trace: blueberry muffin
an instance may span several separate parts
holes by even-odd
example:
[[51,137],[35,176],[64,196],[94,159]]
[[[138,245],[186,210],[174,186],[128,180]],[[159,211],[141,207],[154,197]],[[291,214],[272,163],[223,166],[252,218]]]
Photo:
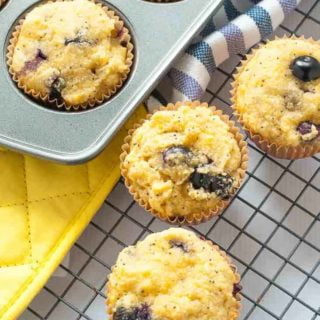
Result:
[[247,161],[246,145],[238,131],[228,117],[223,115],[213,107],[209,108],[207,104],[201,104],[197,102],[184,102],[161,109],[148,117],[141,125],[137,125],[135,130],[130,132],[123,147],[124,152],[121,156],[121,172],[130,191],[141,205],[160,218],[173,223],[199,223],[219,213],[239,186],[244,175]]
[[11,74],[18,83],[19,87],[35,97],[40,97],[44,100],[55,101],[58,106],[64,105],[68,108],[81,106],[85,108],[100,103],[112,95],[122,84],[129,72],[132,61],[132,47],[128,31],[116,15],[105,7],[88,0],[61,1],[49,2],[36,7],[28,13],[18,26],[12,38],[8,50],[8,62]]
[[233,93],[234,108],[241,122],[259,147],[274,156],[291,159],[306,157],[320,151],[320,43],[309,39],[292,37],[279,39],[269,42],[253,52],[244,62],[235,78]]
[[198,238],[193,232],[177,228],[173,228],[166,231],[150,235],[144,240],[133,246],[127,247],[120,253],[116,263],[112,270],[107,287],[107,301],[108,311],[111,320],[125,320],[129,319],[140,320],[231,320],[239,318],[239,292],[241,288],[239,284],[239,276],[225,254],[216,246],[209,241]]

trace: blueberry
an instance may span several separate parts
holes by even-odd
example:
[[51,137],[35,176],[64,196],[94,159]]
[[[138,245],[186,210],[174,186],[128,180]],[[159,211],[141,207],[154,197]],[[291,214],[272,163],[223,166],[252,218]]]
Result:
[[200,173],[195,170],[192,174],[190,178],[194,189],[198,189],[203,188],[207,191],[211,190],[210,189],[211,180],[212,176],[207,174],[201,173]]
[[146,304],[144,304],[137,308],[135,308],[136,318],[136,320],[151,320],[150,309],[148,305]]
[[66,86],[65,81],[64,79],[60,77],[56,77],[52,83],[51,82],[50,93],[50,99],[52,100],[56,100],[61,101],[62,99],[61,93],[62,91],[65,87]]
[[42,49],[38,49],[35,56],[32,60],[26,61],[24,66],[21,72],[23,74],[28,71],[35,71],[41,63],[42,62],[45,60],[47,60],[47,56],[40,50]]
[[144,304],[139,307],[135,307],[133,308],[127,309],[123,307],[118,307],[116,311],[113,316],[114,320],[151,320],[150,307],[146,304]]
[[313,124],[310,122],[307,121],[305,122],[300,123],[298,127],[297,126],[297,131],[302,135],[308,134],[312,132],[312,128]]
[[116,311],[113,315],[114,320],[134,320],[131,313],[126,309],[123,307],[118,307]]
[[203,188],[205,191],[215,193],[223,199],[227,199],[230,195],[231,188],[233,183],[233,178],[229,175],[225,173],[223,174],[213,175],[197,172],[199,171],[195,170],[190,177],[190,180],[194,189],[198,189]]
[[91,41],[88,40],[83,38],[84,37],[78,36],[77,37],[68,39],[69,38],[65,39],[64,45],[65,44],[66,46],[73,43],[76,44],[86,44],[90,45],[92,44]]
[[169,243],[172,249],[173,248],[177,248],[181,250],[185,253],[189,252],[188,251],[188,248],[186,244],[183,242],[179,240],[170,240]]
[[313,57],[309,56],[300,56],[293,60],[293,61],[290,66],[290,68],[292,71],[295,77],[305,82],[311,81],[320,78],[320,64],[318,60]]
[[174,147],[170,147],[163,152],[163,155],[162,153],[164,163],[169,164],[167,165],[171,166],[183,163],[190,157],[191,153],[190,149],[186,147],[182,146],[172,146]]
[[38,49],[36,57],[37,59],[46,60],[47,60],[47,56],[43,53],[41,49]]
[[234,298],[240,291],[241,293],[242,287],[239,283],[238,283],[236,284],[234,284],[233,289],[233,294]]
[[[309,121],[305,121],[305,122],[300,123],[297,128],[297,130],[301,135],[303,140],[308,140],[310,141],[314,139],[318,136],[320,135],[320,125],[313,124],[313,123]],[[303,137],[310,134],[314,131],[316,133],[310,136],[306,136],[308,137],[306,138]]]
[[302,122],[302,124],[301,122],[297,128],[297,131],[302,135],[308,134],[311,133],[312,129],[312,123],[310,122]]

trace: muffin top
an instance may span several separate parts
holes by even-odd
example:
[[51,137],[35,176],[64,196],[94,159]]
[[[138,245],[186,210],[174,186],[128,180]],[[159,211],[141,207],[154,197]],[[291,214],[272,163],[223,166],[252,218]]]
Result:
[[264,138],[279,145],[283,145],[296,147],[300,144],[320,143],[320,43],[312,40],[289,38],[284,38],[269,42],[254,53],[244,65],[236,78],[235,87],[235,107],[248,130],[255,134],[259,134]]
[[57,100],[68,105],[79,105],[103,99],[106,95],[108,96],[121,84],[122,80],[129,71],[129,66],[127,62],[128,45],[124,41],[124,30],[121,22],[103,7],[89,0],[74,0],[70,1],[62,1],[50,2],[35,8],[27,14],[22,24],[18,39],[14,49],[11,65],[11,69],[18,79],[20,84],[28,89]]
[[218,249],[209,242],[198,238],[193,232],[182,229],[173,228],[166,231],[150,235],[146,239],[134,246],[128,247],[121,252],[110,276],[108,287],[108,300],[109,312],[113,314],[113,320],[135,319],[142,320],[232,320],[237,318],[239,303],[235,296],[239,288],[237,284],[240,277],[235,273],[227,260]]
[[130,145],[130,150],[122,165],[127,169],[126,177],[140,198],[147,202],[156,211],[167,217],[186,216],[196,213],[206,212],[214,208],[221,199],[227,199],[234,190],[234,186],[239,183],[239,168],[241,161],[241,153],[237,141],[228,124],[224,121],[209,108],[205,106],[194,107],[187,105],[182,105],[176,110],[164,110],[156,112],[133,133]]

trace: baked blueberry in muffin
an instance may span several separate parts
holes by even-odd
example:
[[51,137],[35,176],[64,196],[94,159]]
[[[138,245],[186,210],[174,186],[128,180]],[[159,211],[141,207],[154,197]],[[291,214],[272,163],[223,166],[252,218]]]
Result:
[[216,166],[212,160],[202,153],[198,153],[192,152],[189,148],[182,146],[173,146],[166,149],[163,153],[163,159],[165,166],[173,167],[176,166],[186,166],[187,168],[191,168],[192,172],[189,178],[190,183],[195,190],[203,189],[207,192],[216,194],[226,200],[230,195],[232,191],[232,187],[234,180],[231,176],[226,173],[216,174],[210,174],[210,170],[213,172]]
[[318,79],[320,78],[320,65],[319,61],[315,58],[311,56],[299,56],[293,60],[290,66],[292,70],[294,76],[301,80],[305,82],[307,82]]
[[117,308],[113,316],[113,320],[152,320],[150,310],[147,304],[142,304],[141,306],[137,307],[128,308],[120,307]]

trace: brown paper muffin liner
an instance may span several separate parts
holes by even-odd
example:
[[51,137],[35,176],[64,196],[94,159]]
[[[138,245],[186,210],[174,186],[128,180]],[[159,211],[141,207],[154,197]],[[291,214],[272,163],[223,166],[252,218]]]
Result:
[[[241,65],[237,68],[237,72],[234,76],[234,81],[232,82],[231,97],[233,111],[241,125],[242,125],[252,141],[263,151],[274,157],[285,159],[298,159],[310,157],[316,153],[320,152],[320,143],[304,143],[296,147],[292,146],[285,145],[269,140],[258,133],[254,131],[247,125],[243,119],[243,115],[237,110],[237,92],[239,76],[249,62],[255,55],[256,51],[265,46],[264,44],[260,44],[249,53],[251,54],[247,54],[244,60],[242,60]],[[303,40],[315,43],[319,43],[319,42],[310,38],[307,39],[302,36],[301,37],[297,37],[293,35],[289,37],[285,36],[281,38],[277,37],[275,39],[303,39]],[[268,40],[269,42],[273,40]]]
[[[200,235],[200,239],[207,242],[214,250],[218,251],[228,264],[232,270],[236,278],[236,282],[234,283],[234,287],[233,294],[237,302],[236,310],[232,317],[231,316],[230,320],[236,320],[240,316],[241,306],[241,293],[242,287],[240,284],[241,279],[240,275],[237,270],[237,268],[234,264],[230,257],[217,245],[211,241]],[[110,320],[114,320],[111,306],[108,297],[109,297],[110,287],[110,282],[109,281],[110,275],[113,271],[113,266],[110,273],[107,278],[106,293],[106,310],[108,315],[108,319]]]
[[147,115],[147,117],[134,125],[133,129],[129,130],[128,135],[125,139],[122,148],[122,153],[120,156],[120,165],[121,173],[124,178],[126,186],[133,197],[144,209],[152,214],[156,217],[171,224],[188,225],[195,225],[207,221],[211,218],[220,214],[228,205],[231,199],[239,188],[245,176],[248,161],[247,144],[243,139],[243,135],[239,131],[234,122],[230,120],[228,116],[223,114],[222,112],[214,107],[209,107],[213,114],[219,116],[229,127],[231,132],[237,141],[241,152],[241,163],[239,168],[238,168],[236,177],[238,182],[234,187],[232,191],[231,196],[228,200],[220,200],[217,204],[215,208],[213,208],[209,211],[195,212],[194,214],[186,216],[180,216],[170,217],[163,213],[157,211],[152,208],[149,203],[142,199],[139,195],[138,190],[136,190],[127,176],[127,167],[125,166],[124,161],[130,150],[130,144],[133,132],[146,121],[151,118],[152,114],[158,111],[165,110],[177,110],[180,106],[185,105],[192,107],[204,106],[208,108],[208,103],[201,103],[198,101],[191,102],[178,102],[175,104],[170,104],[165,107],[163,106]]
[[0,10],[4,4],[5,4],[7,0],[0,0]]
[[[11,36],[7,50],[7,64],[9,68],[9,72],[19,88],[32,97],[45,103],[60,109],[71,110],[85,109],[94,107],[101,104],[107,100],[113,95],[122,87],[124,82],[129,76],[133,62],[134,54],[133,55],[134,47],[131,41],[131,36],[128,29],[124,26],[124,22],[117,16],[115,12],[111,10],[105,5],[94,0],[89,0],[103,8],[110,18],[116,21],[115,24],[116,28],[121,35],[121,39],[119,39],[121,43],[126,44],[127,52],[126,60],[127,72],[123,74],[119,83],[114,87],[107,90],[103,96],[94,98],[82,104],[76,105],[69,105],[56,99],[50,99],[49,94],[44,95],[33,89],[29,89],[19,78],[19,75],[13,70],[12,65],[14,50],[17,43],[20,32],[25,19],[25,17],[19,20]],[[52,0],[45,3],[59,2],[58,1],[62,2],[66,0]]]

